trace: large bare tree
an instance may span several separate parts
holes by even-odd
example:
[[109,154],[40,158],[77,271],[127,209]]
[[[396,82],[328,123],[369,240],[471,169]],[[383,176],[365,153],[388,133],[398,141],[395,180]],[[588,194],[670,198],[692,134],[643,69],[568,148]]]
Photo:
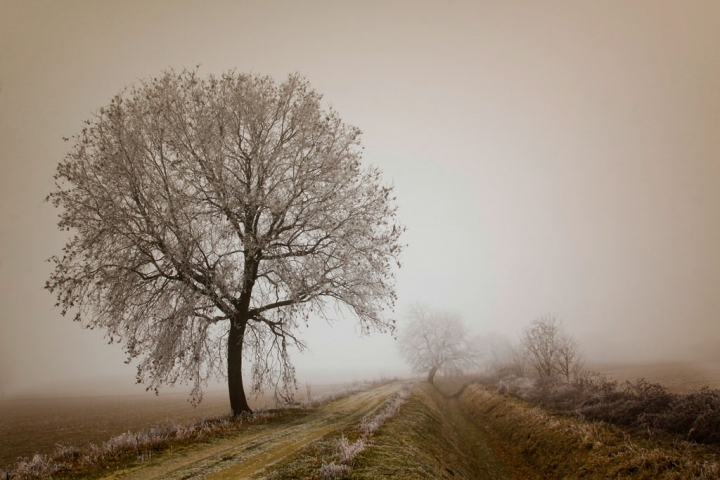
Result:
[[301,76],[292,75],[280,85],[267,77],[229,73],[201,78],[196,71],[168,72],[123,90],[89,120],[81,133],[71,139],[72,149],[56,170],[56,190],[47,197],[59,210],[59,228],[73,232],[60,257],[50,259],[56,266],[47,284],[64,315],[72,309],[85,327],[105,329],[110,340],[123,343],[129,360],[139,359],[137,378],[156,391],[162,384],[191,383],[193,401],[199,401],[209,378],[227,375],[232,413],[250,412],[243,383],[243,358],[251,362],[252,394],[270,386],[285,396],[297,385],[288,350],[290,346],[305,347],[296,330],[313,312],[329,319],[324,309],[329,301],[354,312],[364,332],[394,330],[394,322],[383,315],[384,308],[394,306],[394,268],[402,248],[392,188],[383,184],[378,168],[361,166],[360,130],[343,123],[335,111],[321,107],[321,98]]
[[398,345],[402,356],[417,373],[427,373],[427,381],[433,384],[435,376],[438,372],[446,374],[461,374],[479,365],[481,358],[479,343],[470,338],[470,331],[457,314],[433,311],[426,307],[419,305],[415,305],[410,312],[408,325],[400,332]]

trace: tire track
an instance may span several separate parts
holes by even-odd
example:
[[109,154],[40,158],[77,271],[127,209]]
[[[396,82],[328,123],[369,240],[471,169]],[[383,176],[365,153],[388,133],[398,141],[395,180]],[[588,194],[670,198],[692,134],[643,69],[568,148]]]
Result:
[[393,383],[351,395],[334,402],[319,407],[316,412],[288,424],[264,426],[257,431],[241,434],[231,439],[221,440],[209,446],[200,446],[192,451],[161,457],[156,464],[138,467],[132,470],[121,471],[107,478],[140,479],[190,479],[203,478],[219,480],[249,478],[260,473],[310,443],[361,420],[363,416],[380,406],[386,399],[400,388],[401,383]]

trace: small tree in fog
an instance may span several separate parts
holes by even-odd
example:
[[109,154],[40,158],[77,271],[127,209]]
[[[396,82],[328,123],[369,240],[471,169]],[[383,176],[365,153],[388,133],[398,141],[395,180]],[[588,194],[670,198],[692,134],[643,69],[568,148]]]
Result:
[[577,340],[569,334],[562,332],[557,341],[557,357],[556,362],[558,374],[564,377],[568,383],[571,377],[576,375],[582,371],[584,364],[584,359]]
[[0,397],[4,397],[7,389],[10,385],[10,371],[9,364],[6,358],[2,358],[0,362]]
[[503,335],[495,333],[487,333],[476,338],[482,354],[482,362],[487,370],[491,371],[500,376],[513,375],[520,377],[524,376],[526,372],[527,362],[527,355],[522,345],[512,341],[507,337]]
[[498,371],[507,367],[510,362],[511,350],[512,346],[510,340],[505,336],[492,331],[478,336],[475,340],[481,354],[480,363],[484,366],[486,370],[491,370]]
[[556,342],[560,332],[560,326],[555,317],[550,316],[546,316],[533,320],[531,323],[522,333],[522,345],[527,355],[528,361],[531,366],[541,378],[554,375],[556,368],[555,364],[557,352]]
[[533,320],[529,326],[522,332],[521,343],[529,364],[541,378],[557,375],[563,375],[569,382],[570,376],[579,372],[582,368],[584,362],[576,339],[563,331],[560,323],[553,315],[547,315]]
[[513,374],[519,377],[525,377],[528,365],[528,356],[527,352],[521,343],[510,343],[509,360],[509,365]]
[[399,333],[398,344],[402,356],[418,374],[427,372],[427,381],[433,383],[435,376],[438,372],[445,374],[460,374],[478,366],[481,359],[480,351],[477,343],[470,338],[470,331],[457,315],[443,312],[434,312],[425,307],[415,306],[410,312],[408,325]]
[[56,190],[47,197],[59,210],[59,229],[74,232],[61,257],[52,257],[55,268],[47,284],[63,314],[77,308],[76,319],[89,328],[102,327],[111,341],[123,342],[129,361],[140,356],[137,378],[156,391],[161,384],[191,383],[193,399],[198,401],[209,378],[227,375],[232,413],[249,411],[243,381],[243,358],[251,362],[252,394],[269,386],[287,396],[296,385],[288,349],[305,347],[296,330],[314,312],[323,316],[326,300],[346,307],[357,316],[362,332],[394,330],[394,322],[383,316],[383,309],[394,304],[394,266],[402,249],[391,187],[383,185],[379,169],[361,166],[360,130],[343,123],[335,111],[321,109],[320,97],[303,78],[293,74],[279,86],[267,77],[231,73],[201,79],[194,71],[170,72],[122,91],[74,137],[71,151],[56,169]]

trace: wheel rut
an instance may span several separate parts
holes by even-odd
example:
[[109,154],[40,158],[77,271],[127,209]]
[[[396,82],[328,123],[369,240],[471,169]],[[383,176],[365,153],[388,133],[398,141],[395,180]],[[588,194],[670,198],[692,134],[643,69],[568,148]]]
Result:
[[514,478],[498,457],[489,444],[486,435],[468,416],[464,414],[460,406],[459,400],[455,397],[445,399],[442,411],[454,426],[461,440],[465,450],[465,454],[469,459],[468,466],[472,468],[475,480],[500,480]]
[[355,394],[322,406],[315,412],[299,420],[284,424],[260,427],[254,431],[231,438],[218,441],[210,445],[202,445],[188,452],[167,455],[151,465],[146,465],[130,471],[119,472],[107,478],[142,479],[234,479],[251,478],[271,469],[280,461],[312,442],[361,420],[363,416],[379,407],[386,399],[400,388],[400,383],[393,383]]

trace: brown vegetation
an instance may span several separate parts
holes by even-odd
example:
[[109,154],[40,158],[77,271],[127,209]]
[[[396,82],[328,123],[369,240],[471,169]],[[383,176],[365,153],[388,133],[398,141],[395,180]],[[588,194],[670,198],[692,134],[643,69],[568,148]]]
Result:
[[357,383],[339,392],[331,392],[300,404],[272,410],[260,409],[254,413],[233,417],[228,413],[205,419],[199,419],[189,422],[179,422],[169,421],[134,432],[127,432],[117,435],[102,443],[83,446],[59,445],[50,453],[41,453],[22,459],[7,473],[0,469],[0,478],[7,476],[12,479],[60,477],[94,476],[98,473],[137,466],[154,459],[167,450],[189,447],[197,442],[241,434],[249,424],[267,423],[283,425],[306,417],[316,411],[318,407],[370,388],[391,383],[393,379],[372,383]]
[[261,411],[241,416],[224,415],[182,424],[170,422],[136,432],[127,432],[114,437],[100,445],[90,444],[86,447],[81,448],[69,445],[58,444],[52,454],[36,454],[31,458],[22,459],[16,464],[14,469],[6,473],[8,479],[19,479],[51,478],[60,475],[65,476],[86,475],[104,469],[122,467],[152,459],[154,455],[169,448],[201,441],[213,435],[229,434],[237,431],[247,425],[267,421],[274,418],[297,414],[297,411],[287,409],[275,411]]
[[505,459],[521,478],[580,478],[593,479],[616,478],[651,479],[717,478],[720,473],[717,456],[690,442],[681,441],[669,442],[629,437],[626,433],[618,428],[601,423],[555,414],[511,396],[500,394],[495,388],[479,385],[470,385],[460,398],[462,407],[478,424],[484,427]]
[[586,366],[588,370],[600,372],[606,376],[620,382],[633,381],[639,378],[644,378],[653,383],[658,383],[662,385],[669,391],[675,393],[680,393],[705,387],[720,389],[720,362],[667,362],[663,363],[629,364],[592,364]]
[[[446,401],[437,389],[430,384],[424,383],[416,386],[401,413],[390,421],[376,433],[374,440],[356,460],[356,465],[353,470],[353,478],[364,479],[389,478],[406,479],[429,478],[445,479],[462,478],[478,478],[475,465],[484,459],[468,454],[473,448],[462,435],[453,419],[448,415]],[[501,468],[496,465],[487,465],[488,478],[502,478],[493,474]]]
[[711,445],[720,446],[720,390],[704,389],[682,393],[670,393],[662,385],[650,383],[642,379],[621,384],[596,373],[586,372],[567,384],[552,378],[543,378],[532,382],[525,379],[500,381],[500,393],[510,393],[521,398],[562,413],[576,415],[591,421],[601,421],[625,428],[628,432],[650,437],[659,435],[672,436],[677,439]]
[[[70,444],[80,447],[86,446],[90,443],[101,444],[110,438],[128,431],[137,431],[150,426],[167,422],[182,423],[190,422],[203,417],[216,417],[229,411],[227,392],[210,392],[198,407],[191,407],[184,393],[165,393],[159,396],[151,395],[104,396],[55,398],[51,397],[9,397],[0,401],[0,469],[9,467],[21,457],[52,453],[56,444]],[[252,404],[253,408],[261,408],[265,404],[274,405],[270,396],[257,398]]]
[[[339,478],[372,479],[382,478],[405,479],[432,478],[443,479],[466,478],[498,480],[505,477],[503,468],[491,452],[477,452],[479,443],[485,445],[481,438],[476,442],[470,442],[459,427],[457,418],[453,418],[449,408],[450,404],[436,388],[424,382],[414,386],[401,408],[397,408],[397,398],[392,398],[358,424],[308,445],[294,456],[286,460],[265,478],[272,479],[299,478]],[[476,428],[463,417],[462,423],[477,432]],[[365,449],[357,452],[353,447],[358,445],[361,440]],[[343,456],[353,465],[342,461]]]

